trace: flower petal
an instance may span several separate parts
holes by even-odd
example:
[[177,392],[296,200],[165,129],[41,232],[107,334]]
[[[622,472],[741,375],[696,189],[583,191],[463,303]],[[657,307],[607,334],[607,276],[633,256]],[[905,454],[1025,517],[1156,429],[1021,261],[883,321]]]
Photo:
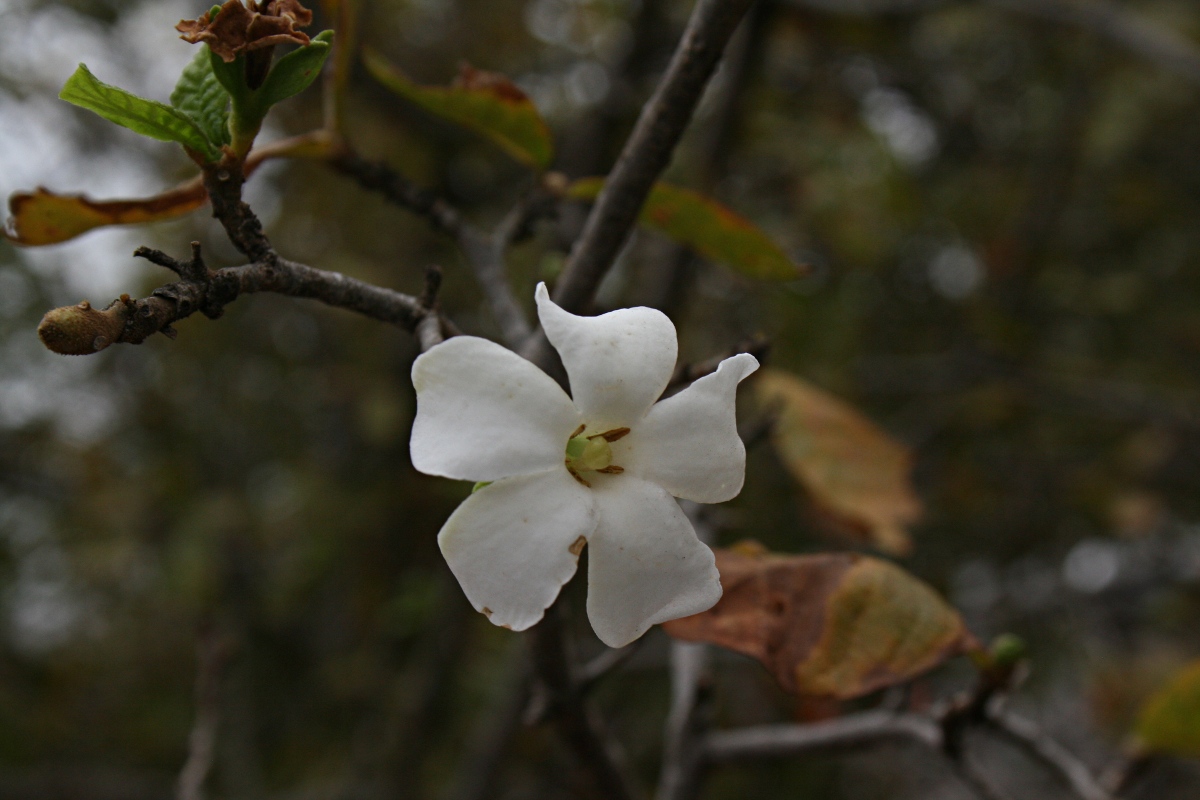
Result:
[[574,575],[584,538],[590,536],[596,524],[595,502],[590,491],[575,481],[562,466],[546,472],[504,479],[483,488],[468,497],[445,523],[437,538],[441,551],[472,605],[497,625],[520,631],[538,622],[566,582]]
[[712,550],[699,541],[691,524],[674,499],[665,490],[655,484],[626,475],[610,477],[598,476],[593,488],[599,521],[594,533],[589,539],[589,577],[587,611],[596,635],[609,647],[620,647],[640,637],[652,625],[707,610],[717,602],[722,592]]
[[588,421],[589,431],[600,431],[636,423],[663,392],[673,372],[677,355],[677,339],[674,324],[660,311],[643,307],[621,309],[593,317],[578,316],[561,309],[551,300],[544,284],[539,284],[536,293],[539,317],[548,339],[560,355],[569,377],[573,400]]
[[415,360],[411,375],[417,395],[417,412],[409,445],[413,466],[423,473],[463,480],[484,481],[543,471],[563,464],[566,443],[583,418],[558,384],[530,362],[494,342],[471,336],[456,336],[436,346]]
[[742,489],[745,469],[745,448],[738,435],[735,417],[735,397],[738,383],[757,369],[760,364],[751,354],[739,354],[721,362],[716,371],[697,380],[684,390],[656,404],[625,440],[613,445],[613,460],[629,473],[660,485],[674,496],[703,503],[723,502],[736,496]]

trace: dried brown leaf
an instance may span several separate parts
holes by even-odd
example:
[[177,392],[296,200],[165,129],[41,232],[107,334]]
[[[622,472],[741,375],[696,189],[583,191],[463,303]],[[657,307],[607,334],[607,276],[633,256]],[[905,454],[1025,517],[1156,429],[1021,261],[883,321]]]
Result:
[[[17,192],[10,196],[8,230],[0,232],[13,243],[25,246],[40,246],[64,242],[95,228],[112,225],[149,223],[173,218],[190,212],[205,204],[207,196],[201,180],[197,177],[162,193],[146,198],[109,200],[94,200],[84,195],[56,193],[41,187],[32,192]],[[247,158],[244,171],[248,177],[266,160],[280,157],[317,159],[327,157],[332,145],[329,137],[323,130],[275,142],[254,150]]]
[[9,231],[5,235],[15,243],[27,246],[47,245],[66,241],[94,228],[108,225],[146,223],[175,217],[196,209],[205,203],[207,195],[199,180],[194,180],[156,196],[138,199],[97,201],[82,195],[60,195],[41,187],[30,193],[23,192],[15,193],[9,199]]
[[800,556],[770,554],[753,544],[715,551],[724,595],[710,611],[663,624],[664,631],[677,638],[715,644],[756,658],[768,668],[785,690],[799,694],[846,699],[910,680],[954,656],[978,647],[957,612],[926,584],[890,562],[858,554],[834,553]]
[[764,368],[752,384],[759,402],[779,415],[771,436],[784,465],[809,493],[827,530],[866,541],[886,553],[905,554],[912,545],[906,527],[918,520],[923,510],[910,481],[911,457],[909,450],[848,404],[785,371]]

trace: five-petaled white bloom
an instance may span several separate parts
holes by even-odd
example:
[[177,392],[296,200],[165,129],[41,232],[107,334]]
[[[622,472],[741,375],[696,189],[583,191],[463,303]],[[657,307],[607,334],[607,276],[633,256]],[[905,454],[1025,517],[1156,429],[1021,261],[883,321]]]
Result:
[[722,596],[712,551],[700,541],[674,497],[705,503],[725,502],[738,494],[744,481],[745,449],[737,434],[734,413],[736,386],[759,366],[751,354],[735,355],[682,391],[657,403],[673,372],[677,356],[676,328],[663,313],[644,307],[622,309],[594,317],[578,317],[556,306],[541,283],[536,294],[540,322],[566,367],[573,398],[536,366],[496,343],[478,337],[456,336],[422,354],[412,366],[418,406],[411,439],[412,462],[421,473],[488,483],[463,502],[439,531],[439,546],[471,603],[495,624],[522,631],[536,623],[574,573],[585,542],[589,549],[587,613],[598,638],[614,648],[631,642],[658,623],[707,610]]

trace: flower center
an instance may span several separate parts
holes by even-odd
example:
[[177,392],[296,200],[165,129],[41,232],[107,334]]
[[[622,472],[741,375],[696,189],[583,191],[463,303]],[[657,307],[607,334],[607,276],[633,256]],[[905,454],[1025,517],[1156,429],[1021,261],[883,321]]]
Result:
[[629,428],[623,427],[588,436],[581,435],[586,428],[586,424],[578,428],[568,441],[565,450],[565,465],[575,479],[586,486],[591,486],[580,474],[586,472],[598,472],[606,474],[619,474],[624,471],[622,467],[612,464],[613,455],[610,444],[622,438],[630,432]]

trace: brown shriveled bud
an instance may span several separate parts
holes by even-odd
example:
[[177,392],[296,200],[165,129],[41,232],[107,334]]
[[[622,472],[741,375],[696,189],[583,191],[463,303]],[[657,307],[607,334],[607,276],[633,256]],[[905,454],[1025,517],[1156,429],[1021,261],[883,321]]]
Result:
[[57,308],[46,313],[38,327],[38,334],[44,345],[52,351],[64,355],[88,355],[99,351],[120,339],[133,305],[126,294],[121,300],[116,300],[104,310],[96,310],[86,300],[77,305]]
[[214,17],[209,12],[194,20],[182,20],[176,27],[184,40],[193,43],[207,43],[212,51],[228,63],[234,61],[240,54],[268,48],[288,42],[304,45],[311,43],[309,37],[295,28],[311,25],[313,14],[297,0],[271,0],[247,6],[240,0],[227,0]]

